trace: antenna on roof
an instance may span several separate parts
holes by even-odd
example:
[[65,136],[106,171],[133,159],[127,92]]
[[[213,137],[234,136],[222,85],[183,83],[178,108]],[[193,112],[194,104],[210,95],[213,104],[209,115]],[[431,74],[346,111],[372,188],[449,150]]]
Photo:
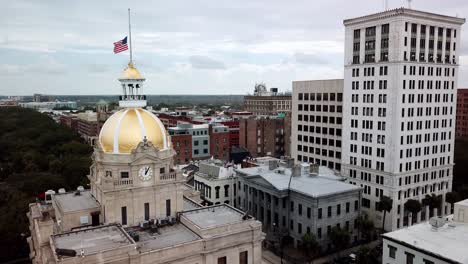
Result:
[[411,4],[412,0],[407,0],[408,4],[408,9],[411,9]]
[[388,0],[383,0],[384,11],[387,11],[388,9]]

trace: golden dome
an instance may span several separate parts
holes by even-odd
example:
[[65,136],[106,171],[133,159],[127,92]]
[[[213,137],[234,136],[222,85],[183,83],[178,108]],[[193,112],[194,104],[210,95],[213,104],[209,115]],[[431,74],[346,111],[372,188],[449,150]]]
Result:
[[127,67],[123,72],[122,77],[119,79],[144,79],[142,75],[139,73],[138,69],[134,66],[132,62],[130,62]]
[[127,108],[114,113],[104,124],[99,135],[99,142],[104,152],[111,153],[130,153],[139,143],[143,141],[145,137],[149,141],[156,147],[160,149],[164,149],[168,148],[168,145],[165,128],[159,119],[154,115],[148,111],[140,108]]

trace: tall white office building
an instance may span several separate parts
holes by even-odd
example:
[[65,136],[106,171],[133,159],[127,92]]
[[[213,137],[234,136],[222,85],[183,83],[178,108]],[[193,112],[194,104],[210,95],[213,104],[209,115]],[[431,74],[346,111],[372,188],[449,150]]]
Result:
[[[393,208],[384,221],[386,230],[394,230],[407,225],[408,220],[404,208],[404,203],[409,199],[421,200],[428,194],[442,195],[445,202],[445,195],[452,187],[454,141],[458,68],[458,53],[460,41],[460,29],[465,19],[424,12],[404,8],[400,8],[370,15],[345,20],[345,48],[342,174],[348,177],[349,182],[363,187],[362,208],[377,225],[382,225],[382,214],[379,210],[378,203],[382,195],[393,198]],[[413,223],[425,220],[427,216],[424,207],[421,212],[413,216]],[[443,201],[440,213],[444,213],[447,209]]]

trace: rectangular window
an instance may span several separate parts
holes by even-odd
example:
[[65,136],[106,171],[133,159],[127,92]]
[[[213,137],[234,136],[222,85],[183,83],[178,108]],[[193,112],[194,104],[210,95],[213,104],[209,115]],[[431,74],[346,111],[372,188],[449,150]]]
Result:
[[244,252],[240,252],[239,255],[239,263],[242,264],[248,264],[248,251],[242,251]]
[[125,206],[123,207],[121,207],[121,219],[122,225],[127,225],[127,207]]
[[390,245],[388,245],[389,253],[389,257],[395,259],[396,257],[396,249],[397,251],[396,247],[394,247]]
[[128,179],[129,177],[129,172],[121,172],[121,179]]
[[414,263],[414,259],[415,255],[411,254],[412,253],[405,252],[406,258],[406,264],[412,264]]
[[166,216],[170,216],[171,214],[171,201],[172,200],[168,199],[166,201]]
[[225,256],[223,257],[218,258],[218,259],[217,263],[220,264],[227,264],[227,257]]
[[149,203],[144,203],[144,218],[145,220],[149,220],[150,216],[149,217],[150,213]]
[[322,219],[322,208],[318,208],[318,219]]
[[330,206],[328,206],[327,215],[329,217],[333,216],[332,215],[332,207]]

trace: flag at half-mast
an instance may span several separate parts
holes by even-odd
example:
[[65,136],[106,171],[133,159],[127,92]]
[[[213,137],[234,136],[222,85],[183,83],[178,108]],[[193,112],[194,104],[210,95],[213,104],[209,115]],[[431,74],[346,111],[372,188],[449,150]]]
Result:
[[128,50],[127,36],[125,38],[114,43],[114,54],[119,53],[123,51]]

